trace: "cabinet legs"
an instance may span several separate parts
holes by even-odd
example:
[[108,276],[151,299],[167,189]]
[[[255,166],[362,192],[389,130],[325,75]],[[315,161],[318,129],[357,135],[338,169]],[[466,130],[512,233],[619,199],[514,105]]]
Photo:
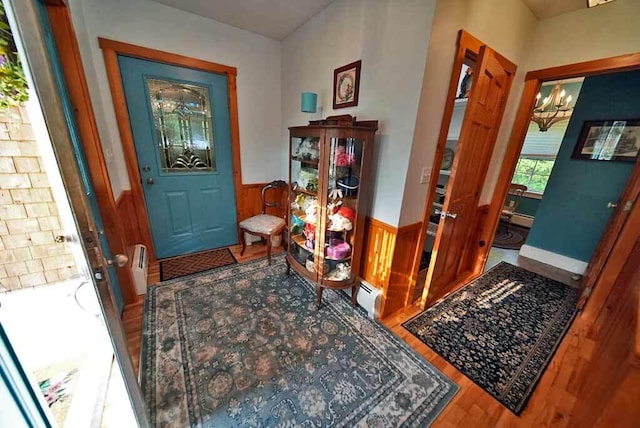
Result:
[[359,288],[359,284],[356,282],[352,288],[351,299],[352,306],[355,307],[357,306],[357,296]]
[[319,309],[321,305],[323,289],[324,288],[319,285],[316,285],[316,292],[317,308]]

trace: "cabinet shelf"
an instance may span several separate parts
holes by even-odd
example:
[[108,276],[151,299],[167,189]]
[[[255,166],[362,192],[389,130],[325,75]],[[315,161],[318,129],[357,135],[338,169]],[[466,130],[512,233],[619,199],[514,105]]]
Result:
[[310,191],[299,187],[298,188],[294,190],[298,193],[302,193],[311,196],[317,196],[317,192]]
[[305,245],[306,239],[303,234],[297,234],[299,235],[294,235],[292,236],[292,240],[295,244],[299,246],[304,250],[311,254],[312,252],[313,254],[313,250],[308,249]]
[[300,162],[302,164],[308,166],[315,167],[317,170],[317,168],[319,164],[319,160],[304,159],[296,157],[294,157],[290,158],[294,161]]
[[291,214],[292,215],[299,219],[301,221],[307,224],[316,224],[316,222],[311,222],[307,221],[306,217],[306,213],[303,211],[292,211]]

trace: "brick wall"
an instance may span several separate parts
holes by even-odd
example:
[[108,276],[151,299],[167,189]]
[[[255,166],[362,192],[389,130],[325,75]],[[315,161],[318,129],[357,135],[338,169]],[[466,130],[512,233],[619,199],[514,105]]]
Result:
[[54,239],[55,235],[64,235],[56,206],[27,114],[24,108],[16,108],[9,111],[0,111],[0,291],[7,291],[59,282],[67,279],[76,273],[74,260],[66,243],[56,243]]

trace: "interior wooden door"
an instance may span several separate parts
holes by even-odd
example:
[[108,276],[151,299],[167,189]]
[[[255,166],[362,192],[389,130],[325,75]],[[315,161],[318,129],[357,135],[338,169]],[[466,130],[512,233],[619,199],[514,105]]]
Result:
[[454,161],[447,191],[447,197],[443,205],[439,228],[437,233],[423,297],[428,305],[451,291],[462,276],[469,275],[465,261],[465,256],[472,246],[478,245],[472,238],[475,226],[479,199],[503,114],[516,66],[486,46],[482,45],[476,66],[475,76],[461,128],[457,153]]

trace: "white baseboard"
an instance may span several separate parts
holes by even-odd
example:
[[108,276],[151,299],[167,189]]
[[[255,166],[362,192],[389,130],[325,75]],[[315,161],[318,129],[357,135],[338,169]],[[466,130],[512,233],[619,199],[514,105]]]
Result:
[[512,224],[516,224],[516,225],[528,228],[531,228],[534,220],[534,217],[522,214],[517,214],[517,213],[513,215],[512,220]]
[[575,259],[525,244],[520,249],[519,255],[525,257],[571,272],[578,274],[584,274],[589,263]]

